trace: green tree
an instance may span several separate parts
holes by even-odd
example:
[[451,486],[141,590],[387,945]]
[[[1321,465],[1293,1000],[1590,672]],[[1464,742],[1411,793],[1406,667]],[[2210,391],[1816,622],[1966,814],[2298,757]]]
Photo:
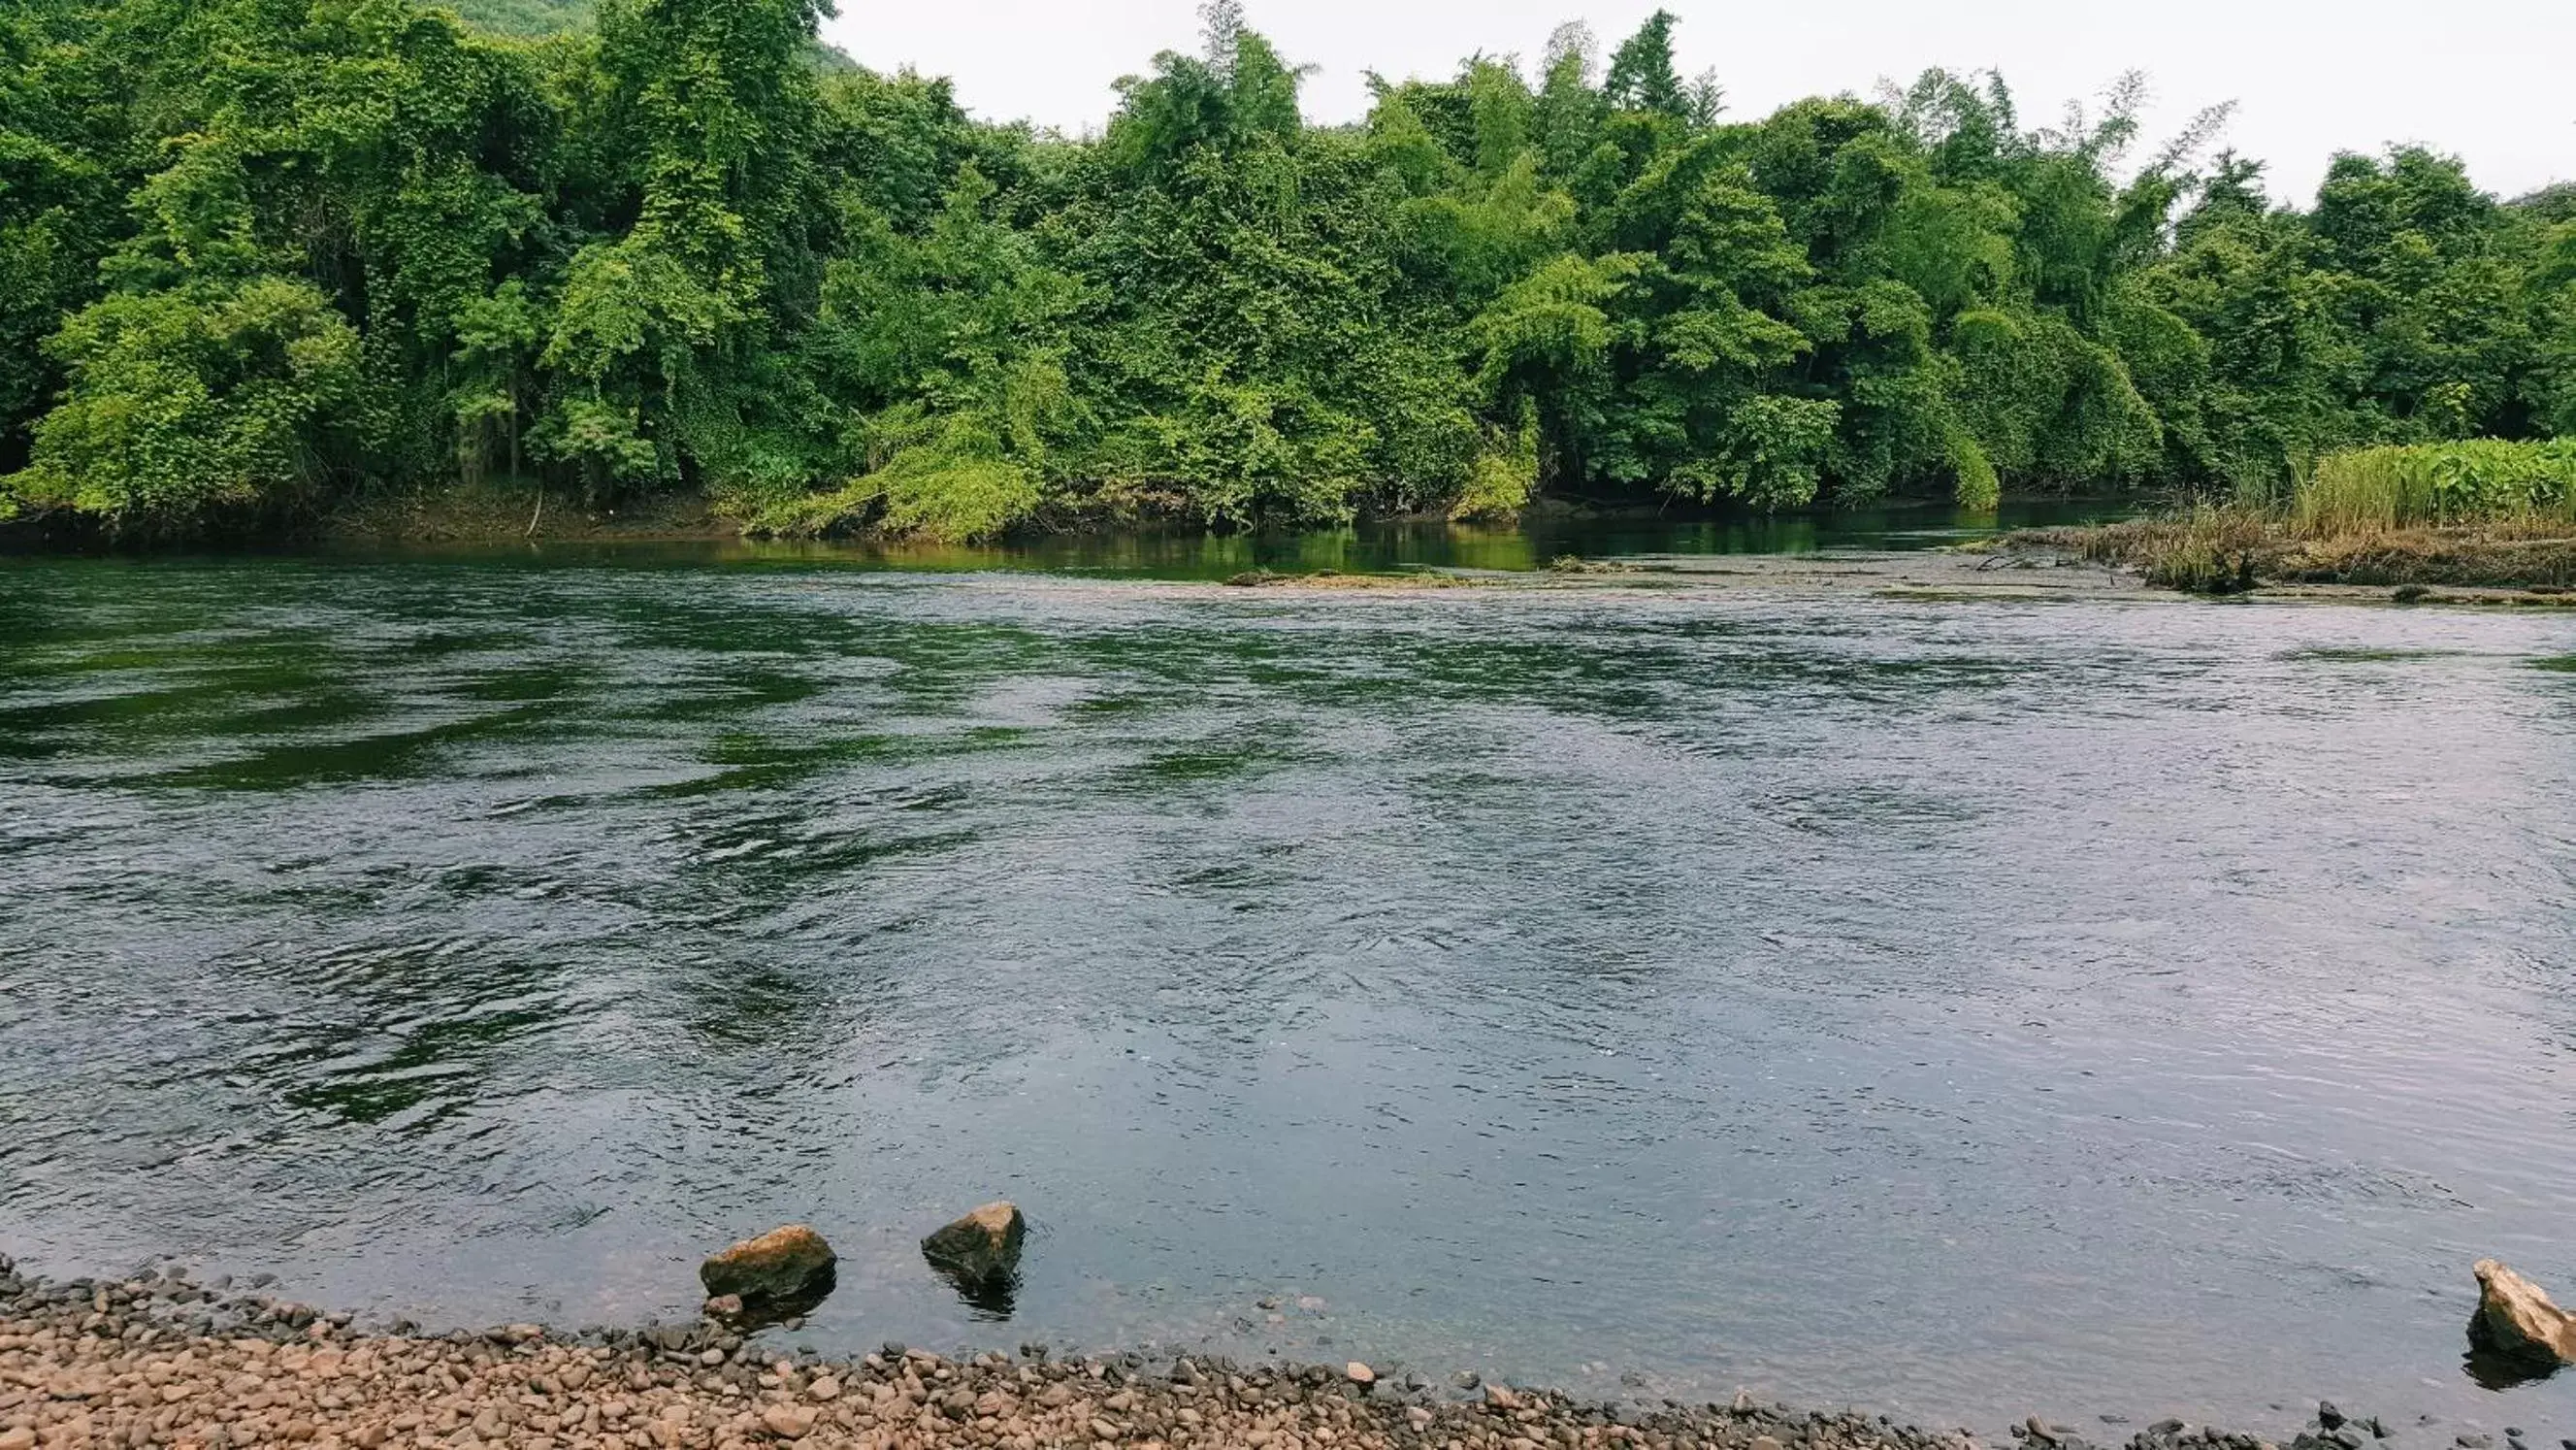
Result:
[[68,511],[127,531],[181,531],[328,508],[370,490],[500,482],[612,503],[655,489],[698,489],[755,528],[980,534],[1096,519],[1182,518],[1231,527],[1410,509],[1501,515],[1547,492],[1774,507],[1936,491],[1984,505],[2004,490],[2129,487],[2269,497],[2323,452],[2364,444],[2576,431],[2576,188],[2499,202],[2453,159],[2417,147],[2338,160],[2311,206],[2275,200],[2257,162],[2209,148],[2224,107],[2146,151],[2139,78],[2035,127],[2000,76],[1933,71],[1876,98],[1820,97],[1733,121],[1712,77],[1682,78],[1671,12],[1657,12],[1602,63],[1588,31],[1561,28],[1534,65],[1479,54],[1442,78],[1383,80],[1365,126],[1309,126],[1298,112],[1302,76],[1229,0],[1209,4],[1200,52],[1155,56],[1097,139],[976,122],[944,81],[825,57],[810,0],[464,0],[467,24],[409,0],[22,0],[0,11],[0,510]]

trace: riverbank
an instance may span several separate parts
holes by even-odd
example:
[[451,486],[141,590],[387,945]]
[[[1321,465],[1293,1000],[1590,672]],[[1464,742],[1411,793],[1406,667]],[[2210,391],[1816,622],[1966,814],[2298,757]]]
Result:
[[[304,548],[405,550],[440,547],[480,550],[561,544],[691,542],[862,554],[1018,553],[1039,556],[1122,539],[1255,541],[1271,546],[1243,563],[1294,569],[1274,551],[1277,544],[1303,537],[1375,535],[1399,531],[1488,539],[1518,534],[1559,543],[1592,531],[1646,539],[1697,530],[1735,543],[1706,552],[1774,549],[1794,537],[1827,537],[1875,529],[1994,529],[1998,515],[1961,512],[1943,499],[1899,498],[1859,507],[1764,513],[1722,507],[1549,497],[1536,500],[1511,522],[1459,523],[1438,512],[1366,513],[1343,525],[1217,532],[1192,515],[1125,512],[1057,513],[997,539],[970,544],[860,530],[820,537],[770,535],[748,527],[739,511],[701,490],[682,488],[635,495],[610,507],[587,507],[576,490],[537,491],[525,483],[494,482],[434,488],[387,488],[341,501],[318,514],[222,516],[186,533],[115,535],[64,510],[0,520],[0,547],[27,553],[133,550],[138,552],[269,551]],[[2001,521],[2040,524],[2099,517],[2125,508],[2118,499],[2072,499],[2051,496],[2007,500]],[[1564,549],[1554,548],[1521,559],[1523,567],[1543,567]]]
[[2542,521],[2408,528],[2304,529],[2291,520],[2248,510],[2209,509],[2086,527],[2022,530],[2003,536],[1987,547],[2001,557],[2060,554],[2134,573],[2153,585],[2202,594],[2234,594],[2318,587],[2409,591],[2406,598],[2427,601],[2433,591],[2465,596],[2440,602],[2543,602],[2576,593],[2576,539],[2562,522]]
[[[1730,1404],[1610,1403],[1456,1376],[1441,1383],[1349,1365],[1237,1364],[1218,1357],[1053,1359],[1037,1346],[957,1360],[894,1343],[852,1360],[791,1353],[710,1323],[562,1332],[527,1324],[430,1336],[399,1320],[378,1333],[353,1327],[352,1319],[168,1269],[128,1280],[51,1282],[19,1274],[0,1256],[0,1448],[310,1445],[318,1450],[496,1446],[601,1450],[641,1447],[851,1446],[875,1450],[1038,1450],[1038,1446],[1238,1446],[1264,1450],[1542,1450],[1684,1450],[1978,1450],[1973,1431],[1912,1427],[1857,1412],[1804,1411],[1738,1394]],[[2393,1427],[2321,1406],[2318,1418],[2286,1440],[2293,1450],[2357,1450],[2401,1443]],[[2127,1436],[2129,1450],[2273,1450],[2270,1439],[2164,1422]],[[2033,1418],[2007,1432],[2034,1450],[2090,1450],[2083,1433]],[[2506,1450],[2529,1450],[2531,1441],[2509,1428]],[[2491,1438],[2465,1433],[2455,1443],[2484,1448]]]
[[[2051,597],[2164,593],[2494,606],[2576,607],[2576,535],[2540,520],[2455,527],[2316,532],[2259,511],[2221,508],[2083,525],[2020,528],[1944,548],[1854,548],[1625,558],[1542,552],[1506,563],[1466,548],[1457,561],[1408,567],[1263,564],[1215,577],[1236,587],[1360,592],[1478,587],[1736,588],[1914,593],[1960,597]],[[756,540],[712,499],[690,491],[657,496],[621,510],[582,511],[566,499],[532,507],[525,492],[494,488],[389,495],[350,505],[316,523],[312,542],[332,549],[487,549],[527,546],[707,546],[760,556],[847,557],[895,566],[969,567],[1015,557],[1013,547],[940,545],[870,538],[833,542]],[[1547,518],[1591,522],[1612,531],[1652,515],[1558,503]],[[1047,537],[1059,541],[1101,537],[1071,528]]]

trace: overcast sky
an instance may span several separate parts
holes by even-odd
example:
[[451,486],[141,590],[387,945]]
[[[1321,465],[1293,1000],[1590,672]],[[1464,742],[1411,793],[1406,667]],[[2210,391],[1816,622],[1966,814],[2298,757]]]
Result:
[[[2332,152],[2420,140],[2465,157],[2480,186],[2509,197],[2576,174],[2576,0],[2162,0],[2114,5],[2074,0],[1662,0],[1683,20],[1676,41],[1686,75],[1714,67],[1728,91],[1730,117],[1751,120],[1803,95],[1870,92],[1881,77],[1908,79],[1930,65],[2003,71],[2031,124],[2054,119],[2068,98],[2092,99],[2124,69],[2147,71],[2157,99],[2143,153],[2202,106],[2231,99],[2240,103],[2227,142],[2269,163],[2274,195],[2308,200]],[[847,0],[826,35],[872,69],[913,68],[954,78],[962,104],[988,120],[1028,119],[1075,134],[1098,129],[1114,106],[1114,79],[1144,70],[1160,49],[1197,50],[1196,0],[909,0]],[[1533,63],[1559,21],[1585,20],[1609,49],[1656,7],[1656,0],[1245,0],[1249,20],[1292,60],[1320,67],[1303,94],[1310,121],[1354,120],[1366,111],[1365,68],[1396,76],[1448,76],[1469,53],[1516,54]]]

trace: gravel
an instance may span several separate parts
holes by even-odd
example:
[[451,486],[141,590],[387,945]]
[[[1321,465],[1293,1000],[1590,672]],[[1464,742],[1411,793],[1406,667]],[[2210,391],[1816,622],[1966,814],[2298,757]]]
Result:
[[[1730,1405],[1607,1404],[1460,1377],[1458,1389],[1435,1394],[1416,1375],[1355,1374],[1362,1366],[1241,1365],[1219,1358],[1147,1361],[1134,1354],[1089,1360],[991,1354],[959,1361],[893,1343],[854,1362],[787,1358],[711,1323],[565,1332],[523,1324],[434,1336],[354,1331],[348,1318],[252,1293],[228,1295],[167,1271],[126,1280],[51,1282],[21,1277],[0,1257],[0,1450],[49,1450],[58,1446],[311,1447],[316,1450],[446,1447],[863,1447],[867,1450],[1040,1450],[1218,1446],[1270,1450],[1977,1450],[1966,1432],[1919,1429],[1860,1414],[1799,1411],[1738,1395]],[[2129,1450],[2278,1450],[2264,1441],[2163,1422],[2130,1438]],[[2028,1450],[2092,1450],[2071,1432],[2034,1421],[2014,1431]],[[2344,1450],[2321,1424],[2291,1441],[2291,1450]]]

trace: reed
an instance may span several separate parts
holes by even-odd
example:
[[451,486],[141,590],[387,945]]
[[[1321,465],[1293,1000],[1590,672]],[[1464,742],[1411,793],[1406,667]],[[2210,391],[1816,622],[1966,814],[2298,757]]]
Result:
[[2489,439],[2351,450],[2325,456],[2299,485],[2291,508],[2295,532],[2308,538],[2325,538],[2424,526],[2491,523],[2576,523],[2576,438],[2521,443]]

